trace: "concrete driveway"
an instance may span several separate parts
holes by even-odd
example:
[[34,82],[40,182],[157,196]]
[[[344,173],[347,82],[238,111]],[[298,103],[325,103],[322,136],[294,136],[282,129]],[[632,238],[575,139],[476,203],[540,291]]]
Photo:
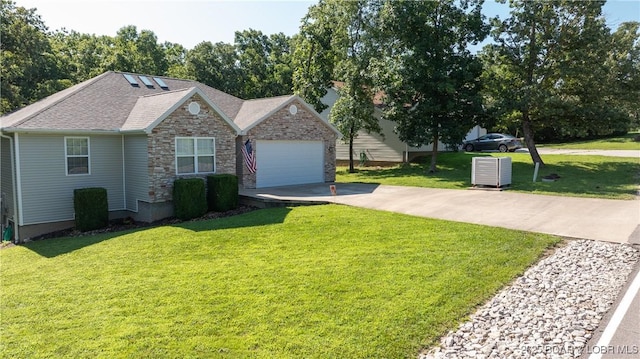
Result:
[[[359,207],[403,213],[411,215],[551,234],[567,237],[599,240],[622,243],[640,243],[640,200],[613,200],[524,194],[515,192],[490,190],[453,190],[350,183],[327,183],[240,191],[241,195],[266,200],[283,200],[293,202],[305,202],[337,203]],[[329,185],[335,185],[337,194],[332,196]]]

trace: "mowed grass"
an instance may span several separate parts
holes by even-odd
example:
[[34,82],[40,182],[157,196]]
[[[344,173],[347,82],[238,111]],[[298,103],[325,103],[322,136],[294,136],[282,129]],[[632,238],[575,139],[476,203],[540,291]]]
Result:
[[[359,167],[355,173],[348,173],[348,167],[337,167],[336,182],[358,182],[434,188],[465,189],[471,187],[471,177],[472,157],[489,156],[497,157],[508,156],[512,158],[512,182],[509,190],[527,193],[616,199],[635,199],[640,181],[640,161],[636,158],[576,155],[542,155],[545,166],[540,169],[536,182],[533,182],[534,167],[529,153],[482,153],[448,152],[438,154],[438,171],[432,175],[426,172],[429,167],[429,157],[423,163],[382,167],[371,166]],[[542,182],[541,177],[554,173],[562,177],[556,182]]]
[[433,344],[512,279],[521,273],[560,239],[545,235],[436,220],[336,205],[266,209],[232,217],[121,233],[38,241],[0,251],[2,298],[0,322],[2,357],[23,358],[363,358],[392,358],[415,357],[420,349]]
[[589,140],[569,142],[553,144],[547,144],[539,145],[542,147],[548,148],[571,149],[600,150],[640,150],[640,142],[634,140],[635,138],[640,135],[638,132],[632,132],[625,135],[615,137],[593,140]]

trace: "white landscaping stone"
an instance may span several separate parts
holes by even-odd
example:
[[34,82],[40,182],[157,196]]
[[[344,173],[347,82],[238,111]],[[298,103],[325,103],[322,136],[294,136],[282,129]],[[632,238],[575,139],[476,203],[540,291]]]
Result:
[[529,269],[509,286],[505,288],[472,316],[469,322],[462,324],[455,333],[451,332],[440,341],[441,346],[420,355],[419,359],[468,357],[473,354],[489,357],[540,358],[572,358],[580,352],[616,298],[635,264],[640,258],[640,252],[629,245],[583,240],[576,240],[561,248]]

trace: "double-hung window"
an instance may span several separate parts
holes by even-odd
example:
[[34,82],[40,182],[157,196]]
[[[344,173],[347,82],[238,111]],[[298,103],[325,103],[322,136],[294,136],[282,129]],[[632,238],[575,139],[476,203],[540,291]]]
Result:
[[89,138],[87,137],[65,137],[65,147],[66,169],[67,175],[83,175],[90,174],[90,155]]
[[190,174],[211,173],[215,173],[215,138],[203,137],[177,137],[175,142],[176,150],[176,174]]

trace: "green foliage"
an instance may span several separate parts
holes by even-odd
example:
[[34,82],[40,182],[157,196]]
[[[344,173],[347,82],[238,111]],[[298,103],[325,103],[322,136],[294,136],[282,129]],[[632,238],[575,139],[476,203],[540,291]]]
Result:
[[628,115],[631,121],[629,127],[634,129],[640,127],[640,104],[638,100],[640,96],[640,22],[630,22],[626,23],[622,23],[612,35],[613,49],[609,54],[608,60],[606,65],[610,70],[610,85],[614,91],[612,101],[614,101],[616,107]]
[[104,188],[83,188],[83,189],[74,189],[74,205],[76,228],[81,231],[87,231],[102,228],[107,226],[109,221],[107,190]]
[[240,97],[242,90],[240,80],[242,76],[240,69],[237,65],[238,57],[233,45],[220,42],[215,44],[208,42],[201,42],[186,54],[185,65],[187,73],[192,74],[196,80],[230,94]]
[[151,30],[143,30],[138,33],[137,29],[133,24],[119,29],[113,41],[112,46],[106,58],[103,66],[106,70],[110,70],[150,74],[165,74],[168,68],[168,64],[165,55],[163,47],[157,41],[157,37]]
[[246,30],[241,32],[235,32],[235,44],[203,42],[187,53],[185,62],[186,73],[191,75],[194,79],[225,92],[241,98],[248,99],[290,94],[292,90],[292,71],[290,65],[291,39],[282,33],[275,34],[268,36],[257,30]]
[[292,71],[290,66],[291,48],[291,39],[282,33],[275,34],[268,36],[257,30],[250,29],[235,32],[235,49],[238,55],[238,65],[243,76],[241,83],[242,87],[240,97],[248,99],[277,96],[290,94],[292,90]]
[[300,26],[300,32],[294,39],[294,49],[292,62],[293,66],[293,91],[314,107],[317,112],[321,112],[327,108],[326,104],[322,103],[321,99],[332,85],[335,63],[335,49],[331,43],[336,26],[335,21],[337,1],[323,1],[310,7]]
[[14,2],[9,0],[1,0],[0,5],[0,34],[2,34],[2,41],[0,45],[0,57],[2,61],[0,68],[0,91],[2,95],[0,99],[0,114],[7,113],[29,104],[60,90],[69,85],[61,71],[60,65],[47,37],[47,29],[44,23],[34,9],[27,9],[23,7],[16,7]]
[[230,174],[218,174],[207,176],[207,201],[209,210],[221,212],[238,208],[238,199],[239,195],[238,191],[238,180],[237,176]]
[[203,216],[207,211],[207,202],[204,179],[198,178],[181,178],[174,181],[173,194],[174,213],[176,217],[183,220],[187,220]]
[[545,235],[335,205],[260,210],[233,217],[119,233],[38,241],[0,251],[2,291],[11,295],[2,303],[2,356],[9,358],[86,358],[90,357],[175,358],[416,358],[421,349],[434,344],[504,286],[518,276],[559,239]]

